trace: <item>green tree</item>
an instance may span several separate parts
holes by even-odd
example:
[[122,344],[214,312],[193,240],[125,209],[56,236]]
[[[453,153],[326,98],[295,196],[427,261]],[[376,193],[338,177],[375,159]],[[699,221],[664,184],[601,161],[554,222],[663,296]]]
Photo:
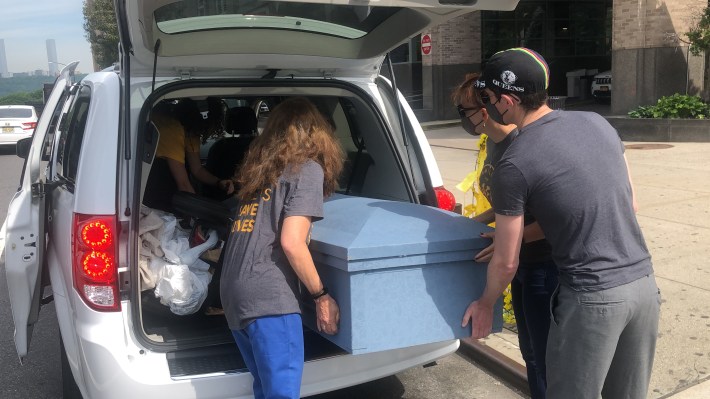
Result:
[[90,43],[93,55],[99,67],[104,68],[109,66],[118,61],[118,46],[119,40],[117,22],[113,4],[113,0],[85,0],[83,7],[85,36]]
[[20,105],[38,103],[43,103],[43,91],[44,90],[40,89],[32,92],[19,92],[0,97],[0,105]]
[[710,6],[704,8],[701,14],[693,24],[686,34],[690,45],[689,50],[693,55],[697,56],[710,49]]

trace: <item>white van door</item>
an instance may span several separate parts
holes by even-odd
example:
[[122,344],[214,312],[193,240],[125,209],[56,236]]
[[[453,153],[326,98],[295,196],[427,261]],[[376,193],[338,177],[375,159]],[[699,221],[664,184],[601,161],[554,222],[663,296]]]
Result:
[[15,330],[14,338],[18,355],[21,363],[27,354],[33,327],[38,318],[41,295],[41,278],[47,239],[45,228],[47,212],[46,197],[48,189],[46,172],[51,148],[46,139],[47,134],[58,122],[55,117],[55,109],[62,106],[61,102],[70,86],[74,72],[78,62],[72,62],[61,71],[36,127],[32,141],[32,145],[26,158],[20,187],[10,202],[5,223],[5,265],[8,290]]

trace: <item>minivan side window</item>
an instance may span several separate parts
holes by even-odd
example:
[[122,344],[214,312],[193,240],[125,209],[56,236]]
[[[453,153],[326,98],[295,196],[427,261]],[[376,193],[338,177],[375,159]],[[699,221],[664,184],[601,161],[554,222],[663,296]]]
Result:
[[57,151],[57,174],[72,183],[74,183],[76,177],[83,138],[89,111],[91,92],[90,86],[82,85],[67,113],[64,115],[59,128],[60,134]]

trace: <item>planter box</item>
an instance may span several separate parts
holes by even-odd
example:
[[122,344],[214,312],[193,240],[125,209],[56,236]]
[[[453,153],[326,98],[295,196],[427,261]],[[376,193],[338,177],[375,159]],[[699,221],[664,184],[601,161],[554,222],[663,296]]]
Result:
[[642,141],[665,142],[710,142],[710,120],[684,119],[633,118],[627,117],[611,116],[606,118],[609,122],[617,131],[620,137],[624,141]]
[[[310,246],[319,274],[340,306],[341,315],[340,332],[334,336],[322,335],[351,354],[360,354],[454,339],[470,336],[471,329],[460,326],[466,307],[482,294],[486,280],[486,265],[473,262],[474,255],[489,244],[490,240],[480,238],[479,233],[492,230],[486,226],[454,213],[415,204],[336,195],[325,203],[325,219],[314,223]],[[316,331],[313,301],[305,297],[301,299],[304,307],[303,322]],[[500,300],[495,313],[494,330],[500,331],[502,324],[502,304]]]

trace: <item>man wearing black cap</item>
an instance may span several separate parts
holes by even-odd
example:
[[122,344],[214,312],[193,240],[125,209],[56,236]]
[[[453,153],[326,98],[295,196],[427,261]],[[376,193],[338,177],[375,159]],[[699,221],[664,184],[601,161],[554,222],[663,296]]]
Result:
[[495,54],[486,64],[483,75],[476,83],[490,117],[502,124],[516,124],[520,133],[499,162],[493,176],[493,202],[496,215],[495,252],[489,264],[487,286],[481,298],[471,303],[465,312],[463,325],[472,320],[472,337],[486,337],[491,331],[493,305],[515,274],[523,229],[523,216],[526,209],[536,218],[552,247],[553,257],[559,268],[559,286],[551,301],[551,322],[547,350],[547,397],[553,399],[646,398],[655,350],[660,301],[649,253],[635,216],[635,205],[623,145],[614,129],[598,113],[554,111],[546,105],[549,70],[543,58],[531,49],[513,48]]

